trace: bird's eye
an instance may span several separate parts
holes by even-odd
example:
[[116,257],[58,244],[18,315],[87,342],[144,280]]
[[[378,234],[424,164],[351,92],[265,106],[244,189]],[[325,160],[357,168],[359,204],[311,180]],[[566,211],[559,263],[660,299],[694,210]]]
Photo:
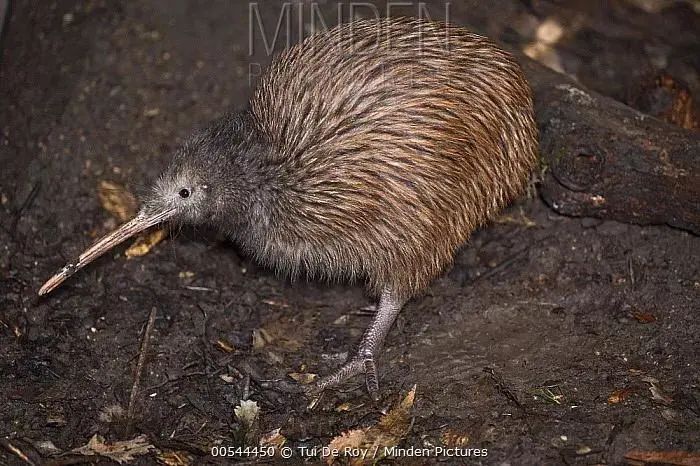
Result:
[[190,192],[188,189],[184,188],[179,191],[179,196],[184,199],[184,198],[188,198],[190,196]]

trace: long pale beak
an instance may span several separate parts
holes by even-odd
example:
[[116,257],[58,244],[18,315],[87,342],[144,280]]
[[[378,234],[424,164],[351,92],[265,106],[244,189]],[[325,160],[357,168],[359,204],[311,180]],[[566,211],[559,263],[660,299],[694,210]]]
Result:
[[135,217],[112,232],[106,235],[97,241],[80,255],[76,262],[69,263],[65,266],[45,283],[37,293],[41,296],[46,295],[61,284],[68,278],[97,258],[109,250],[131,237],[145,230],[150,227],[166,220],[173,215],[175,209],[169,209],[153,214],[147,214],[142,211]]

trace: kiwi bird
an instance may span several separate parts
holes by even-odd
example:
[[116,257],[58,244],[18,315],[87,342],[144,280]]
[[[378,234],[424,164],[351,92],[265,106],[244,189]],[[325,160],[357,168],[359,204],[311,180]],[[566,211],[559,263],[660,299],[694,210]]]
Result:
[[359,20],[321,32],[277,54],[258,83],[247,108],[222,117],[191,136],[174,154],[171,163],[147,195],[137,216],[98,241],[49,280],[38,293],[44,295],[95,258],[132,235],[161,222],[212,225],[225,233],[258,261],[288,276],[306,275],[311,278],[364,282],[370,294],[378,298],[377,312],[359,344],[358,352],[334,373],[317,381],[316,390],[336,386],[355,376],[364,374],[369,394],[376,399],[379,387],[375,362],[384,340],[404,303],[420,294],[453,260],[456,250],[466,242],[472,232],[523,191],[537,157],[537,135],[530,89],[514,57],[485,38],[453,25],[409,18]]

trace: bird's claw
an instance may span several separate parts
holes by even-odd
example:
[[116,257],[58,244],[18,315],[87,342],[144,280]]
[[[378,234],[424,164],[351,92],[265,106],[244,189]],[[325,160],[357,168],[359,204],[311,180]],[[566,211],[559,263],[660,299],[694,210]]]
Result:
[[323,378],[306,388],[307,395],[316,396],[326,389],[336,387],[353,377],[364,373],[367,389],[370,396],[376,402],[379,398],[379,388],[378,377],[374,357],[369,355],[359,355],[354,358],[342,366],[332,374]]

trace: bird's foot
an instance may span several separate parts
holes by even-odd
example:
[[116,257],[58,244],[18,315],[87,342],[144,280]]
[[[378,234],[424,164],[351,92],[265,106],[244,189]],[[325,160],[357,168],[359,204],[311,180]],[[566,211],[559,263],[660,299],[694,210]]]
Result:
[[368,351],[360,349],[356,356],[330,375],[322,378],[312,385],[309,386],[307,393],[312,394],[317,394],[328,388],[334,388],[344,383],[351,378],[364,373],[366,385],[368,391],[371,398],[376,401],[379,399],[379,388],[377,372],[373,354]]
[[306,390],[309,395],[316,395],[328,388],[336,387],[353,377],[364,373],[367,389],[371,398],[376,401],[379,399],[379,387],[375,359],[386,337],[403,304],[390,290],[384,290],[381,297],[371,324],[366,331],[359,346],[356,356],[346,363],[331,375],[321,379]]

